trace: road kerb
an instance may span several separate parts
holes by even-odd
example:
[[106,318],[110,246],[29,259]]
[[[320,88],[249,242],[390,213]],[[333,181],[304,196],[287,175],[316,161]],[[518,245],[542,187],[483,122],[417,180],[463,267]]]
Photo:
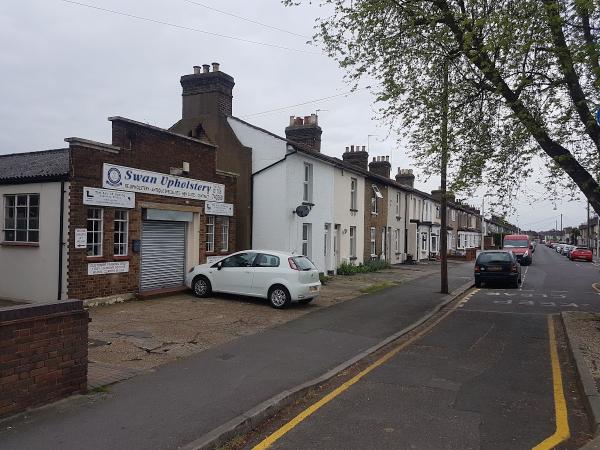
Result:
[[301,398],[311,389],[328,381],[353,365],[415,329],[430,319],[447,305],[462,295],[475,284],[470,280],[443,298],[441,302],[415,322],[406,327],[330,370],[318,377],[282,392],[276,395],[220,426],[205,434],[199,438],[181,447],[180,450],[199,450],[212,449],[222,445],[237,435],[251,430],[279,411]]
[[600,437],[600,394],[596,388],[596,384],[590,373],[583,356],[572,334],[569,330],[564,316],[569,312],[561,312],[561,318],[565,331],[569,350],[576,367],[577,377],[577,382],[584,395],[584,404],[588,414],[594,435],[596,438]]

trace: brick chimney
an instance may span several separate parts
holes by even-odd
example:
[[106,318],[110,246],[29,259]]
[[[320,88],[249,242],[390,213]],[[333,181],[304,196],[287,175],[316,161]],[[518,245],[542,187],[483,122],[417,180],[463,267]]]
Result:
[[290,116],[290,124],[285,129],[286,138],[297,143],[303,144],[316,152],[320,152],[321,146],[321,140],[322,130],[318,123],[318,117],[315,113],[309,116],[301,117]]
[[414,188],[414,183],[415,177],[412,169],[404,169],[398,168],[398,172],[395,177],[396,181],[400,184]]
[[[438,190],[432,190],[431,193],[432,196],[436,201],[441,202],[442,192],[444,192],[440,189],[436,189]],[[447,191],[446,193],[446,197],[448,202],[453,202],[455,201],[455,197],[453,193]]]
[[365,149],[366,147],[362,145],[362,151],[360,146],[353,146],[346,147],[346,151],[343,153],[342,158],[344,162],[354,165],[366,171],[368,170],[368,160],[369,158],[368,153]]
[[183,89],[182,96],[182,119],[199,117],[204,114],[219,114],[232,115],[232,91],[235,84],[233,77],[221,71],[219,63],[212,63],[212,72],[211,65],[207,64],[201,66],[194,66],[194,73],[182,76],[180,82]]
[[389,179],[391,170],[391,165],[389,161],[389,156],[378,156],[373,158],[369,165],[369,171],[376,174]]

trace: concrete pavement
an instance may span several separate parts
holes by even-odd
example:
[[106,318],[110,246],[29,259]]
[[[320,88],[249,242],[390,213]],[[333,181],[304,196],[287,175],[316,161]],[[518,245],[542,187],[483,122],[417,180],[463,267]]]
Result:
[[[378,293],[362,297],[319,311],[265,332],[236,340],[113,386],[108,393],[76,398],[0,423],[0,440],[3,449],[45,449],[50,448],[75,449],[172,449],[187,444],[277,394],[319,376],[412,323],[433,309],[444,297],[436,292],[439,285],[438,275],[418,279]],[[453,268],[450,275],[451,288],[455,288],[472,278],[471,263]]]

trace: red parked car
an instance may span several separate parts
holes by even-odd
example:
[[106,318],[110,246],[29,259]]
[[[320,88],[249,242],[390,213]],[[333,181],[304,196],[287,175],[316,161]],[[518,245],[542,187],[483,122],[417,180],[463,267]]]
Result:
[[584,260],[592,262],[593,258],[593,254],[591,250],[585,247],[577,247],[571,251],[569,255],[569,259],[573,261],[574,260]]

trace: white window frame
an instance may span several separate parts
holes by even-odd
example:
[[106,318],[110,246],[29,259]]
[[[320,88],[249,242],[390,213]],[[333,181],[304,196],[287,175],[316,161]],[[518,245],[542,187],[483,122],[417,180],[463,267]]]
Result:
[[312,203],[313,197],[313,165],[305,162],[303,168],[304,169],[303,176],[303,202]]
[[229,217],[222,217],[221,220],[221,252],[225,252],[229,251],[229,230],[230,224]]
[[421,232],[421,251],[426,251],[427,249],[427,233],[425,232]]
[[350,225],[349,230],[350,249],[349,253],[351,258],[356,258],[356,226],[351,226]]
[[[40,208],[40,193],[29,193],[27,194],[10,194],[4,195],[4,202],[3,241],[5,242],[26,243],[39,244]],[[26,197],[26,205],[18,205],[18,197]],[[25,240],[17,239],[18,234],[25,231]],[[37,197],[37,205],[31,206],[31,201],[32,197]],[[25,220],[25,228],[18,227],[19,220]],[[31,226],[31,220],[37,218],[37,228]],[[32,217],[32,208],[37,208],[37,217]],[[25,210],[25,217],[19,218],[19,210]],[[12,211],[12,226],[9,226],[9,211]],[[8,206],[9,198],[13,198],[13,206]],[[13,239],[6,238],[12,231]]]
[[215,250],[215,216],[206,216],[206,253],[213,253]]
[[311,256],[311,233],[312,223],[303,223],[302,226],[302,255],[308,257],[310,260]]
[[351,178],[351,185],[350,189],[351,201],[350,210],[352,211],[356,211],[358,210],[357,205],[357,192],[358,182],[357,178]]
[[370,231],[370,253],[371,257],[373,257],[377,256],[376,251],[376,228],[371,226]]
[[[86,246],[87,256],[95,257],[99,257],[103,256],[103,218],[104,212],[103,208],[95,207],[88,207],[86,211],[87,218],[86,219],[86,225],[88,226],[87,237],[87,241]],[[95,210],[100,212],[99,217],[91,218],[89,216],[89,211]],[[99,224],[97,230],[93,224],[91,232],[89,228],[90,221],[92,224],[96,223]],[[100,236],[97,243],[93,237],[95,235]],[[94,253],[97,251],[93,249],[97,249],[98,253]]]
[[456,220],[456,210],[452,209],[451,212],[451,219],[454,223]]
[[[129,211],[122,209],[115,209],[113,241],[113,256],[128,256],[128,237],[129,215]],[[122,214],[124,215],[118,219],[118,214]]]
[[396,203],[395,207],[396,215],[397,218],[400,218],[400,205],[401,199],[400,201],[401,195],[398,191],[396,194]]
[[371,213],[377,215],[378,213],[378,205],[377,198],[382,199],[383,197],[379,189],[376,185],[372,185],[372,190],[373,194],[371,198]]

